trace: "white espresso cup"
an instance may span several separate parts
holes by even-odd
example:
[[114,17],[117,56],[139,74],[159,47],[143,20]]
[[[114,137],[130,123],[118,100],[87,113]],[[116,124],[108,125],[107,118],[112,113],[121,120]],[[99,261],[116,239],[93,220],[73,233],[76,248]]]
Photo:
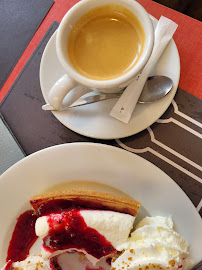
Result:
[[[82,0],[74,5],[66,14],[62,20],[57,31],[56,42],[56,50],[58,58],[66,73],[54,84],[50,90],[48,97],[49,104],[57,110],[60,110],[64,99],[67,99],[66,106],[68,106],[75,102],[81,96],[91,91],[97,91],[105,93],[112,93],[117,92],[126,87],[139,72],[143,69],[149,58],[153,49],[154,35],[153,26],[148,14],[140,4],[134,0]],[[71,63],[67,48],[69,36],[71,31],[74,26],[83,15],[94,9],[111,4],[119,5],[130,11],[134,15],[135,15],[141,25],[145,35],[144,44],[141,55],[137,62],[129,71],[117,77],[111,79],[103,80],[92,79],[78,72]],[[71,90],[71,94],[67,94],[70,92]]]

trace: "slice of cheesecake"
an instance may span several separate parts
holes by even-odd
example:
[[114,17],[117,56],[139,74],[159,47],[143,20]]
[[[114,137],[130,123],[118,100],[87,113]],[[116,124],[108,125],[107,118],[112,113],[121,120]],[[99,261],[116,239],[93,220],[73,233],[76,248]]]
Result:
[[89,260],[95,265],[101,258],[114,254],[119,246],[124,243],[127,239],[133,226],[134,220],[140,206],[139,202],[128,198],[113,194],[94,191],[86,191],[72,190],[39,195],[35,196],[30,199],[30,203],[38,216],[35,227],[36,233],[43,241],[42,250],[42,254],[45,259],[55,256],[63,252],[69,252],[76,251],[84,253]]

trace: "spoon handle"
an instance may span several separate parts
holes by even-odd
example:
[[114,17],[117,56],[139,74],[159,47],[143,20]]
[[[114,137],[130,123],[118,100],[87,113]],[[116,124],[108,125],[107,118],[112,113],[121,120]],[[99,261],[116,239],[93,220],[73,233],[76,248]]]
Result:
[[[76,107],[89,104],[94,103],[105,100],[110,99],[116,98],[120,97],[123,92],[124,91],[120,91],[122,92],[116,93],[101,94],[89,96],[80,98],[68,107],[69,108]],[[50,105],[51,104],[46,104],[42,106],[43,111],[44,110],[57,110]],[[67,109],[68,108],[64,108],[63,110]]]

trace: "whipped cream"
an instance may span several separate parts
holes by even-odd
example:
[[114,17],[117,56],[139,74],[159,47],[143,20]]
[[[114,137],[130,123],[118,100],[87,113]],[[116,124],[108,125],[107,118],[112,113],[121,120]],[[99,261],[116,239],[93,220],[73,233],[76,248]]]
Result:
[[161,217],[146,217],[138,224],[135,231],[131,235],[125,243],[117,247],[117,250],[122,251],[122,254],[116,259],[112,260],[111,270],[138,269],[144,270],[161,269],[178,269],[182,268],[183,270],[190,269],[192,265],[192,261],[189,259],[188,246],[187,242],[177,233],[173,229],[173,222],[171,218]]
[[[47,270],[51,269],[49,261],[44,260],[42,257],[43,256],[29,255],[25,260],[18,262],[13,262],[11,266],[12,266],[12,269],[21,270],[25,270],[23,269],[30,270]],[[2,269],[2,270],[6,269],[6,266],[10,263],[8,262]]]
[[[116,249],[127,241],[130,232],[133,226],[134,221],[136,217],[130,216],[132,215],[112,211],[92,210],[79,210],[80,214],[83,218],[86,224],[86,226],[95,230],[100,234],[105,237],[106,240]],[[35,229],[36,235],[43,239],[49,234],[50,229],[56,231],[60,228],[57,222],[51,224],[48,222],[50,215],[44,216],[38,218],[35,225]],[[43,258],[47,260],[49,258],[55,256],[64,252],[69,251],[75,250],[84,253],[90,262],[95,265],[99,260],[90,254],[88,254],[85,250],[81,249],[74,248],[62,250],[57,250],[53,252],[48,251],[43,245],[41,254]],[[62,223],[64,217],[63,213],[58,213],[54,214],[51,214],[51,220],[60,220]],[[68,230],[68,224],[66,224],[67,228]]]

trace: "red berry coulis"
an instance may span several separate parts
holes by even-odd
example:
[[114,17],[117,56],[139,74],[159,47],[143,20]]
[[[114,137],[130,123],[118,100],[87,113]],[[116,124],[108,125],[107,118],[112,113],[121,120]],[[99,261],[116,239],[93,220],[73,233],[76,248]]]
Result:
[[[76,199],[73,201],[60,199],[56,200],[51,200],[40,205],[36,216],[32,210],[27,211],[19,216],[9,246],[7,256],[7,263],[10,259],[12,262],[25,260],[29,253],[31,247],[37,239],[35,232],[35,224],[37,217],[51,214],[52,213],[63,213],[68,212],[66,218],[69,223],[69,229],[66,231],[65,223],[61,224],[59,231],[50,230],[50,234],[44,239],[44,246],[51,252],[58,249],[75,248],[84,250],[98,259],[115,251],[114,247],[101,235],[95,230],[88,227],[82,217],[76,209],[92,209],[109,210],[99,202],[93,203]],[[8,269],[12,263],[8,263]],[[47,243],[49,238],[50,242],[48,245]],[[70,220],[71,211],[72,209],[72,215]]]
[[17,221],[9,246],[7,256],[7,262],[10,260],[14,262],[19,261],[25,260],[27,256],[31,247],[34,243],[36,241],[37,237],[35,233],[35,223],[37,218],[33,211],[29,210],[20,215]]
[[5,267],[5,270],[12,270],[13,269],[12,264],[13,263],[10,259],[10,261],[8,261]]
[[66,211],[61,213],[55,214],[51,214],[47,216],[47,220],[49,227],[49,231],[47,236],[43,240],[43,245],[44,249],[51,253],[57,250],[74,249],[81,249],[85,250],[89,254],[99,259],[104,256],[106,256],[116,251],[115,250],[111,243],[102,235],[94,229],[87,226],[84,219],[80,213],[80,210],[74,210],[72,211]]
[[86,266],[86,270],[106,270],[102,267],[96,268],[91,268],[88,266]]

